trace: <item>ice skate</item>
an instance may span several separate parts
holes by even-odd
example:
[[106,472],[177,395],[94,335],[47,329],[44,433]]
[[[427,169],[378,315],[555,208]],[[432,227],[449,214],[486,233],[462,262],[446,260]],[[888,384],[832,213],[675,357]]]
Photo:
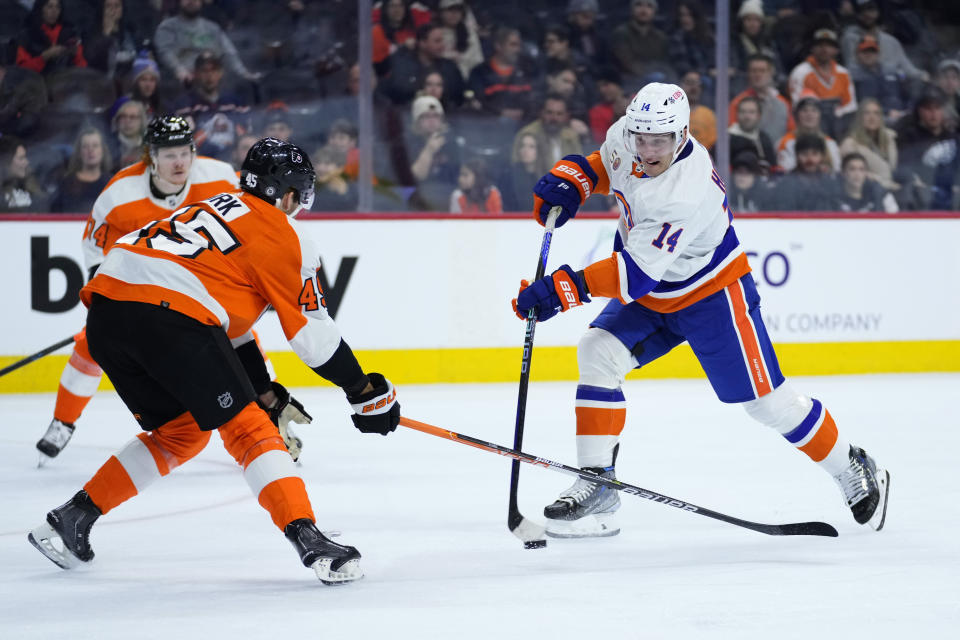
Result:
[[65,447],[70,440],[75,430],[75,425],[71,423],[66,423],[53,418],[43,437],[36,443],[36,447],[41,455],[39,461],[38,466],[42,466],[49,460],[56,457]]
[[867,524],[877,532],[884,527],[889,487],[889,473],[884,469],[877,467],[874,461],[862,448],[851,446],[849,453],[849,467],[834,478],[842,490],[847,505],[851,510],[856,521],[861,524]]
[[28,541],[49,559],[63,569],[69,570],[90,562],[95,557],[89,542],[89,534],[94,523],[101,514],[100,510],[92,501],[87,493],[81,490],[66,503],[47,513],[45,522],[28,533]]
[[356,548],[335,543],[323,535],[309,519],[299,519],[287,524],[283,533],[296,549],[304,566],[313,568],[321,582],[328,585],[344,584],[363,578],[363,572],[359,564],[360,554]]
[[[544,509],[547,535],[557,538],[605,537],[618,534],[620,529],[615,517],[615,512],[620,506],[618,491],[579,477],[574,484],[560,495],[556,501]],[[607,479],[615,479],[614,466],[603,468],[584,468],[584,471],[591,471]]]

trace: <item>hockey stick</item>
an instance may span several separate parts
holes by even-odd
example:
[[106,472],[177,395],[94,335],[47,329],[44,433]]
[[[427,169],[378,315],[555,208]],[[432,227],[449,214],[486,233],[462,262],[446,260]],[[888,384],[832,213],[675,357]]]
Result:
[[554,470],[564,474],[577,477],[654,502],[701,515],[769,535],[804,535],[837,537],[838,533],[834,527],[824,522],[808,522],[781,524],[762,524],[737,518],[714,511],[646,489],[614,479],[607,479],[597,474],[499,445],[407,418],[401,416],[399,424],[412,429],[512,458],[515,465],[524,462]]
[[[511,467],[510,488],[507,523],[510,531],[524,543],[524,548],[531,549],[546,547],[545,531],[544,527],[525,518],[520,512],[518,506],[518,490],[520,463],[515,459]],[[515,426],[514,448],[518,450],[522,447],[523,434],[533,343],[536,325],[536,308],[532,308],[528,313],[525,329]],[[534,281],[541,279],[544,275],[555,223],[561,211],[560,207],[556,206],[550,209],[547,219]]]
[[74,336],[71,336],[22,359],[11,364],[0,370],[0,377],[18,369],[37,360],[50,353],[71,343],[75,340]]

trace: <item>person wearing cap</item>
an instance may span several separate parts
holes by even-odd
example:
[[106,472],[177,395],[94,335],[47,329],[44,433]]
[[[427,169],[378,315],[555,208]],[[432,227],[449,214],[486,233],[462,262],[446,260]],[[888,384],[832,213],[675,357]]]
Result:
[[156,62],[147,55],[143,55],[134,60],[130,74],[131,82],[130,97],[143,103],[147,109],[148,116],[153,117],[162,111],[159,93],[159,83],[160,79],[159,68]]
[[796,128],[791,104],[777,89],[774,82],[776,65],[773,58],[764,54],[754,54],[747,60],[747,73],[748,87],[736,96],[730,103],[728,124],[732,125],[736,120],[739,102],[748,96],[760,99],[762,108],[761,130],[765,131],[772,141],[778,141],[787,133]]
[[443,29],[445,48],[444,57],[455,63],[458,67],[464,80],[468,78],[472,69],[483,62],[484,58],[479,36],[479,29],[477,21],[472,11],[464,0],[440,0],[439,7],[439,20]]
[[566,24],[570,30],[570,44],[571,48],[581,53],[596,68],[610,64],[610,54],[607,39],[608,29],[598,19],[599,8],[597,0],[570,0],[566,8],[567,18]]
[[885,70],[917,81],[926,82],[929,78],[929,73],[916,67],[907,55],[898,39],[880,28],[880,11],[876,0],[854,0],[856,22],[845,29],[842,36],[842,59],[846,65],[852,65],[856,57],[857,50],[864,36],[872,36],[877,42],[880,64]]
[[873,97],[883,106],[888,122],[894,122],[904,115],[907,107],[906,98],[906,87],[902,86],[898,75],[881,64],[879,54],[879,46],[876,39],[871,35],[864,35],[857,47],[856,60],[850,69],[859,101]]
[[832,101],[835,105],[833,111],[835,119],[839,120],[856,112],[857,107],[856,92],[848,70],[835,62],[839,51],[839,44],[835,31],[825,28],[815,30],[810,55],[790,72],[789,79],[789,90],[791,100],[796,106],[803,92],[807,89],[822,101]]
[[673,73],[668,57],[669,37],[653,25],[658,6],[657,0],[632,0],[629,20],[616,27],[610,35],[612,57],[625,75],[631,76],[631,80],[637,81],[652,73]]
[[411,105],[411,126],[405,138],[407,157],[412,160],[410,169],[417,187],[409,203],[410,208],[438,211],[446,210],[452,193],[456,185],[460,166],[461,150],[447,123],[442,105],[435,97],[423,95],[416,98]]
[[946,95],[937,85],[927,85],[920,96],[912,113],[902,118],[896,127],[899,142],[900,170],[903,183],[919,185],[919,190],[903,208],[949,208],[953,195],[948,193],[956,179],[954,166],[957,162],[960,140],[956,130],[951,127],[946,114]]
[[[258,80],[261,75],[247,69],[240,57],[234,44],[217,23],[202,17],[200,13],[203,6],[203,0],[179,0],[179,10],[177,14],[162,21],[157,27],[154,37],[154,48],[164,69],[187,86],[193,81],[196,67],[195,61],[202,51],[209,50],[219,57],[228,70],[237,77],[252,81]],[[196,43],[203,43],[202,48]]]
[[731,66],[741,72],[746,72],[749,61],[756,55],[764,55],[774,62],[777,75],[781,73],[779,58],[766,27],[766,19],[762,0],[744,0],[741,4],[737,14],[737,28],[735,37],[731,40]]
[[795,140],[796,164],[794,169],[785,175],[777,182],[775,204],[777,209],[788,211],[828,211],[834,201],[834,193],[837,187],[835,178],[838,173],[831,167],[824,138],[814,133],[799,133]]
[[201,154],[229,161],[231,152],[238,136],[252,129],[250,106],[239,94],[222,88],[224,73],[221,57],[212,50],[204,50],[196,58],[194,64],[194,79],[191,89],[174,104],[174,114],[192,119],[196,130],[196,141],[198,150]]
[[809,91],[803,94],[795,107],[796,128],[780,139],[777,148],[777,162],[780,169],[785,172],[791,171],[797,166],[798,158],[795,146],[798,138],[802,135],[816,135],[824,140],[824,160],[827,166],[834,171],[839,170],[841,160],[838,146],[835,140],[826,134],[821,128],[822,108],[819,98]]

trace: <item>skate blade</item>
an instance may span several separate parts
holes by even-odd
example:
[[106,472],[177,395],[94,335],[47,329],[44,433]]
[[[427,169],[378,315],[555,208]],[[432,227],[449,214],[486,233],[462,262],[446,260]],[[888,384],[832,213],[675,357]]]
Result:
[[321,558],[311,565],[320,581],[324,584],[329,585],[337,585],[344,584],[361,579],[364,575],[358,558],[351,559],[345,563],[336,571],[332,570],[331,566],[334,561],[334,558]]
[[[65,570],[70,570],[86,564],[86,563],[73,554],[65,547],[59,535],[48,523],[44,523],[33,529],[28,535],[28,541],[46,557],[59,567]],[[54,539],[60,542],[61,548],[58,548],[54,543]]]
[[620,528],[614,513],[606,513],[604,514],[591,514],[573,521],[549,519],[546,520],[546,535],[555,538],[576,538],[599,537],[609,537],[619,534]]
[[37,452],[39,453],[38,459],[37,468],[43,468],[48,462],[52,460],[52,458],[48,456],[41,452]]
[[880,491],[880,500],[873,516],[869,519],[867,524],[876,531],[880,531],[883,527],[885,522],[887,508],[890,479],[889,473],[884,469],[878,469],[876,475]]

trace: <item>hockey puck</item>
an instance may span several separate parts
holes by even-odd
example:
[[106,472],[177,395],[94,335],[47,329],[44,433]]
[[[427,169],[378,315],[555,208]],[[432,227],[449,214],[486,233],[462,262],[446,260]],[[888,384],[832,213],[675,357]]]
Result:
[[524,542],[524,549],[538,549],[545,548],[547,544],[547,540],[532,540]]

